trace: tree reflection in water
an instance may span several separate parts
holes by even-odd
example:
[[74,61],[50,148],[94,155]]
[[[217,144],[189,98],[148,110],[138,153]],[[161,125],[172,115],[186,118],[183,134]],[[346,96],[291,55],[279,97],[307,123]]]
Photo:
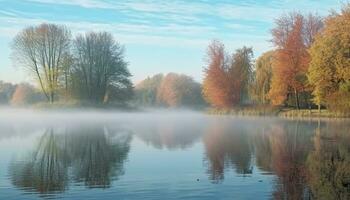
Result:
[[131,134],[121,134],[115,135],[112,139],[109,129],[102,127],[89,127],[87,128],[80,128],[74,131],[74,134],[69,133],[71,145],[70,151],[74,159],[72,162],[74,178],[77,182],[83,181],[87,187],[110,187],[111,177],[116,179],[123,174],[123,164],[127,157],[130,148]]
[[147,124],[137,129],[136,127],[134,128],[137,135],[141,140],[148,144],[150,144],[154,147],[160,149],[166,148],[170,150],[182,149],[186,149],[191,147],[201,136],[201,134],[203,127],[198,127],[199,123],[192,123],[188,121],[182,121],[178,122],[170,121],[163,121],[162,123],[152,124],[154,123]]
[[[188,148],[202,136],[205,154],[205,166],[209,179],[214,183],[219,183],[223,181],[228,170],[232,170],[239,176],[254,176],[256,172],[268,173],[276,176],[273,185],[272,198],[279,199],[350,199],[350,146],[349,123],[293,121],[283,120],[255,120],[253,127],[250,120],[233,120],[229,118],[216,118],[207,123],[197,122],[191,127],[190,122],[164,123],[160,125],[149,123],[138,126],[133,126],[133,131],[144,141],[158,148],[177,149]],[[12,163],[9,169],[11,179],[14,185],[22,189],[47,194],[64,191],[69,187],[69,180],[84,184],[87,188],[106,188],[111,186],[112,182],[124,173],[123,166],[128,156],[132,135],[117,128],[91,125],[87,127],[69,127],[65,129],[47,129],[40,138],[34,152],[23,161]]]
[[312,193],[314,198],[323,200],[324,199],[350,199],[350,140],[349,127],[335,122],[334,124],[323,127],[319,127],[316,129],[316,133],[313,138],[314,146],[314,150],[309,154],[307,163],[309,174],[309,181]]
[[252,173],[252,166],[251,162],[252,156],[252,147],[249,139],[250,135],[248,131],[242,128],[242,126],[235,126],[238,124],[234,124],[224,121],[226,122],[217,123],[215,122],[209,127],[208,132],[204,137],[203,140],[205,148],[206,162],[208,169],[209,178],[215,183],[220,183],[224,178],[224,174],[225,168],[231,168],[235,169],[236,173],[245,175]]
[[42,193],[63,192],[68,186],[68,175],[72,174],[74,180],[78,182],[84,182],[87,187],[109,187],[112,179],[116,179],[123,174],[123,164],[127,158],[130,147],[131,133],[113,133],[107,128],[103,126],[92,126],[84,128],[67,128],[66,133],[54,133],[55,129],[50,128],[43,134],[39,140],[39,144],[35,150],[25,161],[13,162],[9,168],[12,182],[18,187],[27,190],[33,190]]
[[350,141],[349,128],[349,123],[325,122],[287,121],[282,120],[265,124],[260,126],[248,126],[244,123],[234,122],[227,123],[223,118],[209,125],[208,132],[204,137],[203,141],[205,148],[205,158],[209,177],[214,183],[218,183],[222,181],[227,170],[234,167],[236,174],[252,174],[252,163],[255,163],[256,167],[265,172],[276,175],[272,197],[276,199],[350,199]]
[[305,199],[309,194],[306,181],[307,175],[305,163],[308,153],[311,149],[312,146],[311,141],[311,134],[308,134],[309,127],[308,124],[300,124],[298,121],[292,124],[288,123],[280,125],[273,125],[270,133],[271,155],[272,156],[271,161],[273,171],[278,177],[275,189],[273,196],[277,199]]
[[10,167],[11,176],[13,184],[21,188],[28,189],[33,189],[40,193],[45,193],[55,191],[64,191],[67,186],[67,168],[66,155],[64,154],[64,150],[65,146],[62,146],[62,142],[61,138],[53,133],[53,129],[48,129],[40,139],[37,148],[24,163],[12,163]]

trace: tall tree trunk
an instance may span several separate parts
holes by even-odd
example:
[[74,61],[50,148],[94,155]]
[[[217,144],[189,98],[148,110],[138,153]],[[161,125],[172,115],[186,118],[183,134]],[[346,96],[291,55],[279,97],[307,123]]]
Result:
[[297,109],[300,110],[299,98],[298,93],[296,89],[294,89],[295,99],[296,103],[295,101]]
[[51,104],[54,103],[54,92],[52,90],[50,93],[50,102]]

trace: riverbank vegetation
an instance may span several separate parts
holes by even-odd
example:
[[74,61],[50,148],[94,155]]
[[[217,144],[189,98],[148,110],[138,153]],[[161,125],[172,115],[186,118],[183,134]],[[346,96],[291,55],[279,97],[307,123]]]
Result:
[[[218,41],[213,41],[209,46],[207,52],[207,63],[203,85],[203,95],[213,108],[209,113],[230,113],[237,114],[265,113],[266,109],[260,109],[266,106],[269,114],[279,113],[285,116],[321,116],[332,117],[347,116],[350,111],[350,31],[350,6],[346,5],[339,14],[333,13],[325,18],[311,14],[304,15],[298,12],[294,12],[283,15],[275,21],[275,26],[271,31],[274,48],[260,56],[254,64],[251,48],[244,47],[231,54],[225,50],[224,44]],[[319,109],[317,115],[312,109]],[[321,108],[329,110],[321,112]],[[273,105],[275,109],[269,109]]]
[[76,106],[117,107],[121,108],[130,107],[138,108],[142,107],[199,108],[208,108],[210,114],[234,114],[300,116],[324,116],[329,117],[350,116],[350,4],[344,5],[339,13],[333,12],[328,17],[322,17],[315,14],[304,14],[297,12],[286,13],[276,19],[274,27],[271,31],[271,40],[273,48],[263,53],[255,60],[252,47],[242,47],[228,53],[224,44],[218,40],[214,40],[209,44],[205,57],[206,63],[203,69],[203,82],[199,83],[189,76],[175,73],[157,74],[133,85],[124,52],[125,48],[109,32],[90,32],[73,36],[70,30],[64,25],[50,24],[42,24],[25,28],[14,37],[11,47],[14,64],[23,68],[34,81],[30,83],[15,84],[0,82],[0,103],[18,106],[39,105],[48,106]]

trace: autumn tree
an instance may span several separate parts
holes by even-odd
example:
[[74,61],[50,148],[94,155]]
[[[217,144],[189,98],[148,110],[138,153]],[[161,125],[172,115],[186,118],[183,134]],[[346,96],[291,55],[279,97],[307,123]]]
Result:
[[252,59],[253,53],[251,48],[244,47],[236,50],[236,51],[230,58],[225,51],[224,46],[221,42],[213,41],[209,46],[207,52],[207,65],[204,69],[205,76],[203,83],[203,95],[207,102],[211,104],[212,106],[220,108],[227,108],[246,103],[248,100],[248,86],[252,80]]
[[41,97],[40,99],[41,96],[36,90],[33,86],[27,83],[21,83],[16,86],[16,89],[11,99],[11,105],[20,106],[21,106],[34,103],[40,101]]
[[123,97],[116,93],[120,92],[124,94],[130,94],[132,89],[132,84],[130,80],[131,75],[127,67],[127,63],[124,59],[124,48],[117,42],[113,38],[112,34],[105,32],[91,32],[84,35],[78,35],[73,42],[73,52],[74,64],[71,72],[73,85],[73,93],[80,99],[88,102],[97,104],[106,103],[112,100],[110,97],[115,97],[113,101],[124,100]]
[[308,71],[308,79],[313,88],[313,100],[320,108],[322,104],[332,109],[341,110],[350,110],[350,41],[350,5],[346,5],[342,10],[341,13],[334,13],[327,18],[326,17],[324,30],[316,37],[315,41],[310,50],[311,58],[310,67]]
[[276,26],[272,31],[273,38],[272,41],[276,48],[275,60],[272,69],[273,73],[271,83],[271,88],[269,93],[269,97],[273,105],[281,105],[292,96],[294,97],[295,107],[300,108],[300,93],[305,92],[306,90],[306,73],[309,65],[310,57],[307,50],[310,45],[313,41],[315,36],[322,27],[322,20],[317,16],[311,15],[305,17],[299,13],[292,13],[283,16],[276,20]]
[[207,65],[204,69],[203,91],[203,95],[206,101],[215,107],[229,107],[233,106],[232,95],[230,92],[230,86],[227,73],[229,66],[228,58],[225,51],[224,44],[215,40],[208,46],[206,58],[207,60]]
[[259,103],[264,104],[265,104],[269,103],[268,94],[269,91],[271,86],[272,70],[272,65],[274,57],[274,51],[268,51],[261,55],[257,60],[255,64],[255,77],[252,84],[250,86],[250,94],[253,100],[254,100]]
[[158,102],[167,106],[173,107],[186,106],[195,106],[202,105],[201,94],[201,88],[200,84],[194,81],[191,77],[182,74],[170,73],[163,78],[158,90],[157,94],[157,98]]
[[52,24],[44,24],[46,23],[40,25],[27,27],[19,33],[14,38],[12,47],[13,51],[12,57],[15,62],[28,69],[29,73],[35,77],[38,81],[44,94],[49,102],[51,103],[55,102],[56,94],[59,88],[58,80],[62,73],[63,61],[64,61],[63,56],[69,52],[70,39],[71,35],[70,31],[64,26]]
[[157,104],[157,93],[163,79],[163,74],[157,74],[151,77],[148,77],[139,83],[135,86],[135,103],[142,106],[156,106]]

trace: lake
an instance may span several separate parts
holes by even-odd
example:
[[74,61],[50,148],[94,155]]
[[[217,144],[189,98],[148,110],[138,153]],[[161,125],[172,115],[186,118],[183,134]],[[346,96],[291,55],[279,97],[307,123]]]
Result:
[[144,113],[124,113],[93,111],[52,112],[4,109],[0,113],[0,199],[178,199],[350,199],[350,122],[346,120],[304,120],[258,117],[211,116],[189,111],[159,111]]

